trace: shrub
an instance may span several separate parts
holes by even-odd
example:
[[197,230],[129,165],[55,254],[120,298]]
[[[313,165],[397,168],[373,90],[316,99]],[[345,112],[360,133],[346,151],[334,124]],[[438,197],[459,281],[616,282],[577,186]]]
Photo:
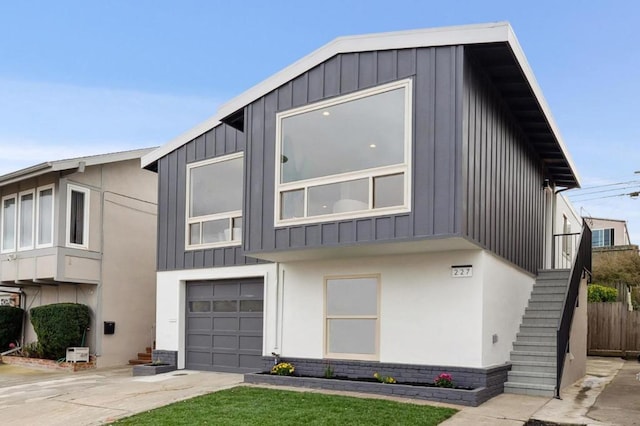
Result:
[[601,285],[596,284],[592,284],[588,286],[588,302],[616,302],[618,294],[617,289]]
[[381,375],[377,372],[375,372],[373,376],[375,378],[381,383],[389,384],[393,384],[397,383],[396,379],[391,376],[387,376]]
[[9,349],[10,344],[19,340],[21,336],[22,326],[23,324],[24,310],[20,308],[9,306],[0,306],[0,352],[3,352]]
[[72,303],[59,303],[32,308],[30,312],[32,323],[38,339],[38,345],[43,357],[47,359],[59,359],[66,357],[66,347],[72,347],[81,346],[87,328],[90,322],[89,308],[85,305]]

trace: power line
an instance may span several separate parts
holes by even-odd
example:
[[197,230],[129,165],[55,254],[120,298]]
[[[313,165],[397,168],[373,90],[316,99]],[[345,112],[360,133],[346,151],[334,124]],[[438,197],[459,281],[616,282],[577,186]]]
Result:
[[619,187],[620,188],[605,189],[598,191],[594,191],[586,193],[577,194],[573,195],[569,194],[570,198],[587,196],[587,197],[594,194],[610,192],[615,191],[619,191],[629,189],[634,189],[639,187],[639,185],[631,185],[633,186]]
[[579,203],[589,201],[603,199],[609,198],[620,197],[625,196],[636,197],[640,196],[640,191],[635,191],[635,192],[620,194],[606,196],[590,198],[591,199],[577,200],[574,202]]
[[640,180],[633,180],[635,181],[630,181],[614,183],[610,184],[598,185],[590,187],[582,188],[578,188],[573,191],[588,191],[592,189],[597,189],[605,187],[615,186],[622,185],[640,183]]

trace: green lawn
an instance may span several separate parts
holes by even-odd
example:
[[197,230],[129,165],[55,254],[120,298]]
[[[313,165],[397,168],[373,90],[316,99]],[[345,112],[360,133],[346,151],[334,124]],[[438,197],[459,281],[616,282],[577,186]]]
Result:
[[115,424],[135,425],[331,425],[437,425],[453,415],[457,410],[449,408],[435,407],[375,399],[366,399],[316,393],[287,391],[246,387],[237,387],[179,402],[117,421]]

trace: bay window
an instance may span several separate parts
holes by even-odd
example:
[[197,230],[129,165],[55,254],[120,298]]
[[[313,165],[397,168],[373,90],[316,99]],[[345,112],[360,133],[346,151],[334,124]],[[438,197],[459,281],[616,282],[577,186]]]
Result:
[[412,82],[408,79],[279,113],[276,118],[276,180],[275,225],[284,225],[309,222],[332,218],[357,217],[408,211],[410,204],[410,174]]
[[187,172],[187,208],[186,239],[185,244],[187,249],[221,246],[236,245],[240,244],[242,235],[243,153],[238,153],[188,165]]
[[16,195],[2,197],[2,252],[14,251],[16,247],[17,210],[17,199]]

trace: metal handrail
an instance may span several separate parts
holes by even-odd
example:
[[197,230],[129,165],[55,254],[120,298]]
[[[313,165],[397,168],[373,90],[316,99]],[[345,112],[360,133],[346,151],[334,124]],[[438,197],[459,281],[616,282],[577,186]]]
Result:
[[580,283],[584,276],[590,276],[592,263],[592,233],[588,224],[583,219],[583,226],[576,256],[571,269],[568,286],[564,301],[562,314],[557,328],[556,389],[556,398],[560,399],[560,389],[565,360],[569,342],[570,332],[579,291]]

